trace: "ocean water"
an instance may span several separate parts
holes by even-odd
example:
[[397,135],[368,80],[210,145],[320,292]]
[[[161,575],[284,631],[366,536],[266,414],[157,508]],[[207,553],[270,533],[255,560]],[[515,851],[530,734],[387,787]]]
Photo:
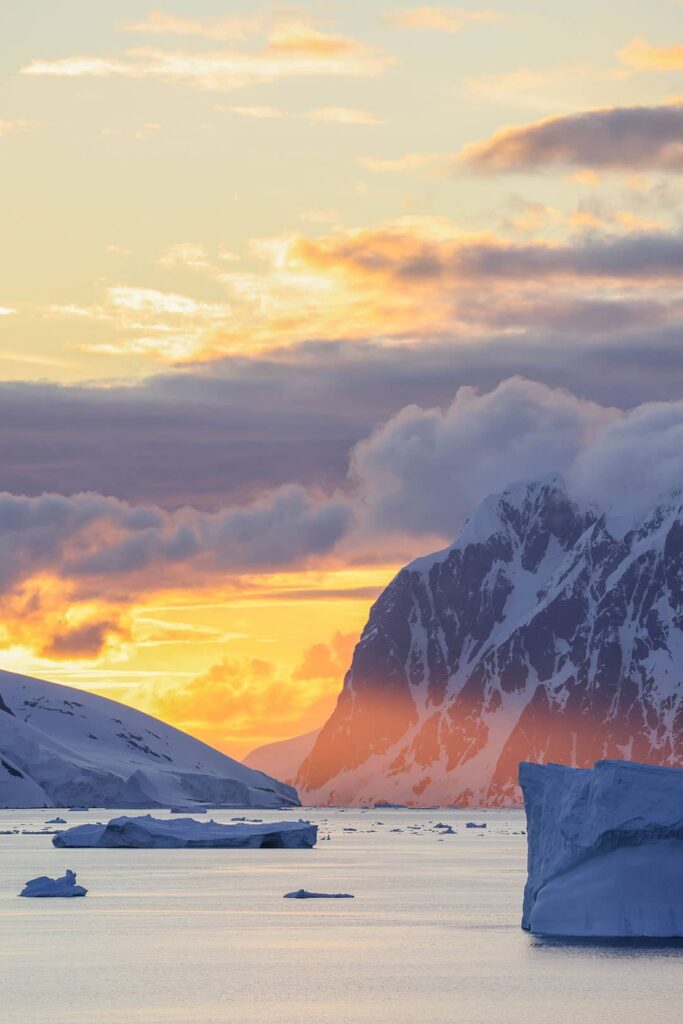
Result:
[[[5,1024],[348,1024],[643,1024],[675,1024],[683,1013],[683,950],[680,946],[543,942],[519,930],[526,852],[523,813],[395,810],[339,811],[321,809],[302,814],[321,825],[319,836],[332,835],[312,850],[199,851],[57,850],[48,835],[0,835],[0,1020]],[[36,900],[16,898],[25,880],[40,874],[59,875],[69,866],[90,891],[84,900]],[[0,829],[39,829],[56,811],[0,811]],[[354,901],[283,900],[283,893],[299,888],[354,893]],[[103,813],[63,813],[69,824],[102,819]],[[243,812],[267,821],[292,816],[292,812]],[[433,827],[439,821],[453,825],[458,834],[440,837]],[[488,822],[486,831],[464,828],[469,819]],[[229,821],[231,812],[211,812],[217,820]]]

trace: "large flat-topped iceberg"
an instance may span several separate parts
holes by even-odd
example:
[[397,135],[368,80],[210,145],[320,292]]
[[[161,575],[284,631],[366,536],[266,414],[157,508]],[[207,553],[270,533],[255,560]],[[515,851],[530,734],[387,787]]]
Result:
[[683,937],[683,769],[665,768],[624,761],[598,760],[593,769],[573,769],[558,765],[520,764],[519,779],[524,796],[528,828],[528,879],[525,887],[522,927],[540,935],[576,937]]
[[127,848],[150,849],[175,848],[309,848],[315,846],[318,826],[302,820],[285,822],[223,824],[212,821],[197,821],[191,818],[158,819],[148,815],[132,817],[117,817],[106,823],[84,824],[65,830],[53,837],[53,844],[58,847]]

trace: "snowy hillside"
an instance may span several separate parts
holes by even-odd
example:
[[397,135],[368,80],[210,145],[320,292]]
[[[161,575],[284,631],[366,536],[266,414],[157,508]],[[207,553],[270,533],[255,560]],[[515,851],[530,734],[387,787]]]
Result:
[[683,765],[683,500],[678,493],[639,519],[601,515],[593,508],[580,508],[568,498],[561,479],[518,484],[483,502],[452,547],[403,568],[373,606],[336,707],[294,780],[305,803],[340,803],[382,800],[416,804],[502,804],[520,801],[516,769],[521,759],[586,766],[601,758],[624,758],[668,765]]
[[119,703],[75,689],[19,675],[0,671],[0,807],[59,806],[83,805],[130,808],[164,806],[193,802],[258,807],[278,807],[299,804],[295,789],[243,765],[177,729]]

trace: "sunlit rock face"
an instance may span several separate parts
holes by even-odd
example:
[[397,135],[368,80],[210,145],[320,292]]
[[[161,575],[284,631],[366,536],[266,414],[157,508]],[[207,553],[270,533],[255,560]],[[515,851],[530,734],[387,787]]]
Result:
[[522,763],[519,776],[524,795],[528,827],[528,878],[524,895],[522,927],[540,935],[591,938],[683,937],[683,771],[623,761],[599,761],[592,770]]
[[296,783],[304,802],[355,803],[382,800],[414,804],[504,805],[521,801],[516,769],[521,759],[586,767],[601,758],[626,758],[669,765],[683,764],[683,503],[680,493],[656,505],[645,517],[607,516],[572,503],[561,480],[554,478],[517,485],[483,502],[451,548],[414,562],[400,572],[375,603],[356,650],[335,710],[299,770]]

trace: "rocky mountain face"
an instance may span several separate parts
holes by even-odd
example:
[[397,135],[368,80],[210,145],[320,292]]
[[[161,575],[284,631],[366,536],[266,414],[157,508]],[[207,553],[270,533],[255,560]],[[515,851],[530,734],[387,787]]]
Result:
[[119,703],[86,692],[0,670],[0,807],[44,807],[77,805],[134,808],[166,807],[196,803],[257,807],[281,807],[299,804],[295,789],[247,767],[194,738],[150,716]]
[[358,803],[382,800],[412,804],[500,805],[520,802],[516,771],[521,760],[589,766],[602,757],[670,765],[683,765],[683,499],[679,493],[639,518],[605,515],[572,502],[559,478],[516,485],[484,501],[451,548],[415,562],[401,570],[374,605],[355,652],[336,707],[299,770],[295,781],[305,803]]

